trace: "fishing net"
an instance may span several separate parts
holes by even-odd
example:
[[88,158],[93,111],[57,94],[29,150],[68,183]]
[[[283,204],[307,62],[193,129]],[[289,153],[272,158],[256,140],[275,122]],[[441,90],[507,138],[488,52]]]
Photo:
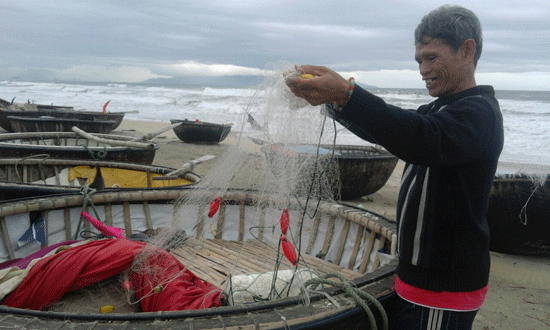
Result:
[[[229,148],[210,171],[186,197],[177,201],[175,219],[170,227],[151,233],[147,240],[150,244],[136,258],[131,270],[138,274],[152,274],[153,283],[147,285],[151,295],[168,285],[182,273],[167,275],[165,271],[149,261],[164,257],[158,254],[158,247],[168,251],[184,260],[185,269],[190,269],[202,278],[207,277],[219,287],[228,304],[277,299],[304,293],[304,281],[318,276],[300,257],[305,248],[302,237],[305,224],[311,227],[320,201],[332,201],[338,196],[339,178],[338,166],[334,159],[334,150],[325,146],[334,144],[336,131],[334,122],[321,114],[319,107],[314,107],[293,95],[285,84],[285,75],[295,67],[287,62],[269,65],[266,77],[244,111],[237,142]],[[228,271],[218,269],[214,261],[210,264],[195,264],[201,247],[214,244],[227,245],[224,254],[218,256]],[[231,210],[243,207],[224,198],[226,194],[236,191],[253,191],[256,197],[246,201],[247,212],[242,219],[236,219]],[[245,252],[255,251],[259,254],[268,249],[263,265],[248,268],[256,271],[244,270],[242,266],[254,262],[245,257]],[[239,243],[238,247],[230,251],[229,245]],[[244,230],[240,229],[238,223],[244,223]],[[198,224],[189,229],[189,223]]]
[[549,180],[550,166],[545,164],[508,161],[500,161],[496,172],[492,194],[493,199],[507,200],[508,205],[507,208],[508,212],[514,213],[514,219],[518,218],[523,225],[527,225],[528,220],[531,215],[544,217],[544,215],[537,214],[548,208],[543,206],[547,204],[547,200],[550,193],[550,182]]
[[547,179],[548,173],[550,173],[550,165],[548,165],[537,163],[529,163],[509,161],[500,161],[498,165],[496,176],[498,178],[508,178],[522,176],[531,179],[534,186],[540,186],[544,185]]

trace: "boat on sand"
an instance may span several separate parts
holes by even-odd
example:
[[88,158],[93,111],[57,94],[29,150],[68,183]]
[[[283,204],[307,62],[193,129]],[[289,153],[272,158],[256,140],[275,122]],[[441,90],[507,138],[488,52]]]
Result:
[[156,151],[160,147],[157,143],[150,141],[143,141],[139,142],[133,141],[133,137],[111,134],[89,134],[85,137],[74,132],[37,132],[35,133],[10,133],[0,134],[0,157],[5,158],[22,158],[39,155],[47,155],[51,158],[62,159],[103,160],[109,161],[124,162],[149,165],[153,162]]
[[[205,329],[270,328],[327,329],[336,328],[388,328],[388,321],[395,309],[394,276],[396,265],[396,233],[394,224],[378,214],[352,209],[333,202],[309,203],[305,200],[285,201],[286,211],[278,208],[280,196],[269,196],[252,191],[234,190],[219,191],[192,188],[183,189],[101,192],[90,195],[74,194],[29,199],[0,203],[0,260],[13,263],[54,244],[81,238],[81,229],[86,238],[97,237],[111,228],[119,228],[119,235],[125,235],[126,239],[111,238],[72,243],[69,247],[56,247],[50,254],[35,262],[28,274],[34,279],[40,279],[41,285],[21,279],[20,286],[6,294],[0,309],[2,324],[19,330],[31,323],[37,328],[94,326],[99,327],[143,329],[167,329],[182,328]],[[76,300],[79,293],[72,294],[65,303],[59,301],[37,309],[25,307],[47,299],[31,295],[46,286],[45,296],[60,295],[57,290],[69,290],[69,284],[60,280],[51,263],[64,267],[61,263],[66,257],[79,264],[83,263],[75,253],[84,253],[94,272],[96,281],[104,278],[112,284],[98,284],[103,295],[91,296],[83,294],[85,300]],[[42,243],[33,240],[21,242],[26,230],[33,226],[45,229]],[[84,291],[81,283],[91,279],[88,272],[77,275],[72,274],[65,279]],[[180,310],[178,297],[189,297],[184,304],[196,306],[208,302],[209,308]],[[109,228],[100,230],[90,221],[82,221],[83,211]],[[168,260],[178,269],[176,277],[164,267],[153,267]],[[102,257],[113,254],[113,249],[121,253],[120,257],[109,259],[112,264],[106,267]],[[261,279],[267,278],[265,291],[254,287]],[[152,306],[175,306],[173,310],[150,310]],[[186,287],[180,276],[194,278]],[[117,301],[106,293],[120,293]],[[189,290],[206,293],[191,296]],[[114,278],[113,269],[121,271]],[[85,253],[88,247],[95,253]],[[77,269],[89,269],[84,264]],[[175,230],[163,232],[168,227]]]
[[50,159],[45,156],[40,157],[22,158],[0,158],[0,200],[4,200],[67,193],[79,193],[86,185],[98,191],[104,191],[138,189],[145,190],[191,186],[200,182],[200,176],[192,172],[193,167],[189,166],[188,170],[180,170],[168,167],[118,162],[88,160]]
[[183,120],[171,119],[171,124],[181,123],[173,128],[173,131],[180,140],[187,143],[198,143],[215,144],[223,141],[227,136],[231,130],[232,126],[231,124],[220,124],[201,121],[197,120],[193,121],[185,119]]

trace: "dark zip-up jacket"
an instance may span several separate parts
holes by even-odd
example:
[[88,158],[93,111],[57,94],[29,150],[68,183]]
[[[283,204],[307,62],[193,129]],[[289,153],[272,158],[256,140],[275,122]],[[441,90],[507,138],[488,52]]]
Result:
[[402,177],[397,209],[399,263],[397,273],[401,280],[410,285],[423,289],[437,291],[464,292],[477,290],[487,286],[490,266],[489,243],[489,229],[486,220],[489,193],[504,141],[502,115],[492,86],[478,86],[447,97],[442,97],[429,104],[420,106],[417,110],[406,110],[387,104],[380,98],[356,86],[350,99],[340,113],[329,109],[329,114],[355,134],[368,141],[382,146],[406,163]]

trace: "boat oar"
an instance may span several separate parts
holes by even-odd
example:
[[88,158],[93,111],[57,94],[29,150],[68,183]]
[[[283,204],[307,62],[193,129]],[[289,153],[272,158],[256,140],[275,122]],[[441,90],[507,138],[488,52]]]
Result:
[[131,139],[132,142],[144,140],[144,139],[151,140],[158,135],[159,135],[181,124],[182,123],[178,122],[164,128],[156,132],[152,133],[145,134],[141,136]]
[[193,170],[195,166],[205,161],[215,158],[215,156],[211,155],[206,155],[197,159],[189,161],[185,163],[178,169],[174,171],[168,173],[163,176],[161,176],[153,177],[153,180],[172,180],[177,179],[183,175],[184,174]]
[[73,125],[72,131],[85,138],[96,142],[108,144],[112,146],[121,146],[137,148],[146,149],[153,149],[155,146],[155,144],[151,142],[151,143],[128,141],[115,140],[102,138],[95,136],[84,131]]

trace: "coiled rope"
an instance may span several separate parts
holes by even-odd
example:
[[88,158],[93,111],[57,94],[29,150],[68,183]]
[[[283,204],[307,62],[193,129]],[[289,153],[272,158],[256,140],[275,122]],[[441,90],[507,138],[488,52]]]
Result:
[[[368,302],[373,304],[379,312],[382,319],[382,329],[387,330],[389,326],[388,318],[386,312],[380,302],[374,297],[365,291],[361,290],[350,285],[342,275],[338,273],[329,273],[320,277],[311,279],[305,282],[304,286],[307,288],[309,286],[316,286],[320,284],[329,285],[341,289],[346,293],[361,307],[368,317],[370,325],[370,329],[374,330],[378,329],[374,315],[368,306]],[[340,281],[328,280],[331,278],[336,278]]]
[[[82,211],[85,211],[87,206],[90,205],[95,214],[96,218],[100,220],[98,213],[92,200],[92,196],[98,191],[94,188],[90,188],[89,185],[85,185],[81,187],[80,192],[84,197],[82,209]],[[81,214],[75,234],[75,241],[78,237],[78,233],[79,234],[83,219],[82,215]]]
[[107,157],[108,151],[106,146],[103,146],[103,150],[98,150],[96,155],[88,146],[83,144],[84,145],[82,145],[88,153],[92,158],[92,159],[97,161],[99,160],[103,160]]

